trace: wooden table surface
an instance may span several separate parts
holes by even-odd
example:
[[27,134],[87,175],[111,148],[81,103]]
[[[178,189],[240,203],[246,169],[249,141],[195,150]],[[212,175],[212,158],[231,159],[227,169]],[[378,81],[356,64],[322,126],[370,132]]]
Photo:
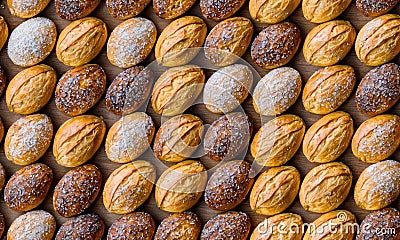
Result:
[[[46,199],[38,208],[48,211],[55,216],[58,226],[67,221],[53,210],[52,201],[53,190],[58,181],[69,169],[58,165],[55,161],[52,154],[52,145],[44,157],[38,161],[50,166],[54,172],[54,181]],[[112,171],[121,165],[107,159],[103,144],[90,162],[98,166],[102,170],[104,183]],[[305,61],[300,48],[297,54],[289,64],[300,72],[304,84],[310,75],[319,68],[309,65]],[[353,1],[352,5],[338,18],[350,21],[358,31],[370,19],[363,16],[357,10]],[[100,55],[91,62],[102,66],[107,74],[107,84],[109,85],[115,76],[123,70],[110,64],[106,55],[106,48],[104,47]],[[353,188],[359,175],[368,165],[354,158],[350,148],[339,159],[350,167],[354,175]],[[103,206],[101,193],[95,202],[86,212],[98,213],[103,219],[108,227],[120,216],[108,213]],[[355,68],[357,76],[357,84],[371,68],[364,65],[357,59],[353,48],[350,53],[341,63],[350,65]],[[356,128],[369,117],[359,113],[355,106],[353,90],[352,96],[338,109],[350,113],[354,120]],[[113,18],[109,15],[105,6],[105,1],[102,1],[98,7],[91,15],[101,18],[107,25],[109,33],[122,21]],[[158,223],[169,214],[158,209],[155,203],[153,190],[152,196],[136,211],[145,211],[150,213]],[[298,115],[304,119],[308,127],[322,116],[312,114],[305,111],[300,99],[286,112]],[[52,119],[56,130],[68,118],[56,109],[53,97],[49,103],[41,112],[49,115]],[[108,128],[120,118],[108,112],[105,107],[104,98],[87,113],[103,116]],[[309,162],[300,151],[287,163],[298,168],[303,178],[308,171],[317,165]],[[8,81],[23,69],[12,64],[7,54],[6,45],[0,53],[0,65],[6,70]],[[305,20],[300,7],[287,19],[298,24],[302,32],[303,42],[306,35],[316,24],[311,24]],[[54,0],[49,5],[39,16],[44,16],[54,20],[60,33],[70,22],[60,18],[55,12]],[[0,105],[0,115],[3,120],[6,129],[21,116],[8,111],[5,101],[5,94],[2,94]],[[363,219],[368,212],[360,209],[355,204],[353,198],[353,192],[351,191],[345,202],[338,208],[349,210],[355,214],[359,222]],[[158,18],[155,14],[150,4],[140,16],[150,19],[155,23],[159,34],[171,21]],[[300,214],[305,222],[310,222],[317,218],[320,214],[309,213],[302,208],[297,197],[295,201],[286,211]],[[211,124],[218,116],[207,111],[203,105],[199,104],[190,108],[188,111],[201,117],[205,123]],[[218,213],[208,208],[202,199],[191,210],[199,215],[203,223]],[[24,20],[11,16],[5,0],[0,4],[0,13],[6,20],[11,31]],[[243,104],[243,108],[253,121],[255,126],[254,133],[261,127],[260,115],[255,114],[250,96]],[[3,201],[3,192],[1,192],[0,201],[0,211],[5,215],[7,229],[14,219],[22,213],[10,210]],[[255,213],[250,209],[248,198],[236,209],[249,213],[254,227],[266,217]],[[0,161],[7,173],[7,179],[20,167],[9,162],[4,155],[3,143],[0,145]],[[55,68],[59,76],[66,72],[69,68],[58,61],[54,52],[43,62]],[[265,75],[267,71],[255,66],[251,62],[249,50],[243,58],[252,64],[261,76]],[[161,119],[149,106],[146,111],[152,116],[158,129]],[[244,16],[250,18],[247,2],[235,16]],[[190,10],[189,15],[201,16],[199,5],[197,4]],[[209,168],[213,167],[216,163],[202,156],[200,160]],[[256,29],[253,39],[266,25],[253,22]],[[150,64],[154,59],[154,50],[150,55],[142,65]],[[154,158],[150,150],[138,159],[147,159]],[[398,104],[388,112],[400,114],[400,104]],[[206,19],[209,31],[217,23]],[[399,148],[392,158],[400,161],[400,152]],[[400,207],[400,200],[398,199],[392,206]],[[400,13],[400,5],[391,12]],[[253,160],[248,152],[245,159]],[[211,75],[212,71],[206,70],[206,76]],[[399,63],[399,56],[392,61]]]

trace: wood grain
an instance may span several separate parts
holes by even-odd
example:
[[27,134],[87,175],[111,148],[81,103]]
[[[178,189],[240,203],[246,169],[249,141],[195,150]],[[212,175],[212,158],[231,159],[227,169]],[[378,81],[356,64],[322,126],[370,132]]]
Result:
[[[43,204],[39,208],[51,212],[56,218],[58,227],[67,220],[59,215],[53,210],[52,199],[54,187],[60,179],[69,169],[58,165],[53,158],[51,145],[49,150],[40,161],[50,166],[54,172],[54,180],[52,188]],[[105,181],[112,171],[121,165],[112,162],[105,156],[104,143],[90,162],[98,166],[101,170]],[[304,84],[313,72],[319,69],[306,63],[300,49],[289,65],[297,69],[301,74]],[[100,55],[91,62],[102,66],[107,74],[107,87],[114,77],[123,70],[110,64],[106,56],[106,48],[104,47]],[[354,158],[349,148],[340,159],[352,169],[354,176],[353,187],[360,174],[368,165]],[[354,3],[338,19],[350,20],[358,31],[369,19],[363,16],[357,10]],[[350,53],[341,63],[350,65],[355,68],[357,76],[357,84],[370,68],[362,64],[357,58],[353,48]],[[49,115],[52,119],[56,129],[69,118],[56,109],[53,96],[50,102],[41,112]],[[97,212],[104,220],[108,228],[119,216],[108,213],[103,206],[101,195],[87,212]],[[103,0],[91,16],[96,16],[105,21],[110,32],[122,21],[113,18],[108,14],[105,5]],[[354,119],[356,127],[369,117],[359,113],[354,104],[354,90],[352,96],[339,109],[350,113]],[[299,170],[302,177],[312,168],[317,165],[309,162],[300,150],[288,164],[296,166]],[[299,99],[287,112],[299,115],[304,119],[308,127],[321,117],[305,111]],[[103,116],[108,128],[120,117],[106,111],[104,98],[88,113]],[[154,191],[150,198],[138,211],[142,210],[150,213],[158,223],[169,214],[160,210],[155,206]],[[13,65],[7,55],[6,46],[0,53],[0,64],[7,73],[8,81],[23,68]],[[305,36],[316,24],[312,24],[304,20],[300,6],[288,20],[299,25],[302,32],[302,40]],[[55,12],[54,1],[39,15],[52,19],[56,23],[59,34],[70,22],[59,18]],[[3,120],[6,129],[21,116],[8,111],[3,93],[0,104],[0,115]],[[219,212],[210,210],[201,198],[200,202],[191,210],[199,215],[203,224]],[[360,209],[355,205],[352,191],[345,202],[339,209],[347,209],[356,215],[359,222],[363,219],[368,212]],[[209,124],[219,116],[211,113],[201,104],[190,108],[188,111],[202,118],[204,122]],[[0,14],[5,18],[11,31],[24,20],[11,16],[5,0],[0,4]],[[155,22],[159,35],[170,21],[157,18],[150,4],[141,15]],[[286,211],[300,214],[306,222],[311,222],[321,214],[313,214],[305,211],[301,206],[297,197],[295,203]],[[251,99],[249,98],[244,102],[243,107],[253,121],[255,126],[254,133],[261,127],[261,119],[254,111]],[[0,211],[5,215],[7,228],[18,215],[23,214],[11,210],[5,205],[2,192],[0,199]],[[43,62],[55,68],[59,77],[70,68],[59,62],[54,52]],[[8,178],[21,167],[10,163],[5,157],[2,143],[0,149],[0,162],[4,165]],[[248,199],[237,208],[246,212],[251,216],[253,227],[266,218],[251,211]],[[153,118],[158,129],[161,121],[160,117],[152,111],[151,107],[147,107],[147,111]],[[235,15],[249,17],[248,6],[247,4]],[[201,16],[199,5],[197,3],[190,11],[191,15]],[[201,161],[209,168],[216,164],[211,160],[201,157]],[[149,149],[140,159],[155,159]],[[400,104],[398,104],[388,112],[400,114]],[[253,22],[256,28],[255,35],[266,26]],[[148,64],[154,60],[154,50],[143,65]],[[217,22],[206,20],[209,31]],[[267,71],[254,66],[260,75],[264,76]],[[400,150],[397,150],[392,159],[400,160]],[[249,49],[243,58],[251,63]],[[400,5],[391,12],[400,13]],[[398,198],[394,205],[400,208],[400,202]],[[206,70],[206,76],[212,75],[212,71]],[[158,176],[165,166],[159,166]],[[251,155],[247,153],[246,159],[251,161]],[[393,61],[399,64],[399,56]]]

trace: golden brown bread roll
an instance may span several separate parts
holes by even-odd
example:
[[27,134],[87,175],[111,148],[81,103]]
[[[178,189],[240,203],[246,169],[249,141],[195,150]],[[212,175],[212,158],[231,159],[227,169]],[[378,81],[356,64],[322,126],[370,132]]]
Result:
[[2,49],[4,45],[8,38],[9,32],[7,24],[4,18],[5,17],[0,16],[0,50]]
[[351,212],[344,210],[337,210],[324,214],[315,220],[312,224],[313,227],[309,227],[303,236],[303,240],[312,240],[333,239],[352,240],[356,232],[356,228],[354,226],[357,222],[356,218]]
[[106,126],[103,120],[99,117],[92,115],[83,115],[69,119],[60,126],[55,135],[53,145],[53,154],[58,164],[68,167],[76,167],[86,162],[94,155],[101,145],[106,130]]
[[343,104],[350,96],[356,83],[356,77],[354,69],[350,66],[344,65],[333,65],[320,69],[312,74],[312,75],[307,81],[304,87],[302,95],[302,100],[304,108],[309,112],[316,114],[327,114],[333,112]]
[[56,229],[56,221],[54,217],[49,213],[45,211],[41,210],[37,210],[35,211],[31,211],[19,216],[13,221],[8,230],[7,235],[7,240],[25,240],[30,239],[51,240]]
[[311,212],[321,213],[325,213],[333,210],[340,206],[344,201],[349,193],[352,182],[352,173],[349,167],[342,163],[333,162],[331,163],[326,163],[313,168],[307,174],[302,182],[299,194],[300,202],[304,209]]
[[269,121],[263,125],[255,135],[251,144],[250,149],[252,155],[257,164],[264,166],[281,166],[290,160],[297,152],[302,142],[306,127],[304,120],[296,115],[287,114],[279,116]]
[[400,124],[400,117],[396,115],[388,114],[376,116],[365,121],[359,126],[354,135],[352,141],[352,151],[355,157],[367,163],[375,163],[384,160],[393,154],[400,145]]
[[362,172],[358,179],[354,189],[354,199],[357,205],[361,208],[367,210],[378,210],[388,206],[389,205],[394,202],[396,198],[400,195],[400,163],[396,161],[392,160],[386,160],[369,166]]
[[282,212],[291,205],[296,197],[300,187],[300,174],[296,168],[291,166],[282,166],[280,167],[270,168],[261,174],[256,181],[252,189],[250,196],[250,206],[252,210],[260,214],[271,216]]
[[400,15],[394,14],[386,14],[373,19],[364,25],[359,32],[355,44],[355,51],[357,56],[362,62],[368,66],[377,66],[389,62],[400,52],[400,36],[397,34],[400,29]]
[[217,24],[209,33],[205,41],[204,46],[204,50],[205,56],[213,65],[218,66],[226,66],[234,63],[240,59],[250,44],[254,30],[253,24],[249,19],[242,17],[234,17],[225,20]]
[[50,118],[44,114],[33,114],[19,119],[11,125],[7,132],[4,143],[4,151],[7,159],[15,164],[22,165],[27,165],[40,159],[45,154],[51,143],[53,135],[53,125]]
[[135,17],[120,23],[111,33],[107,43],[107,56],[111,64],[121,68],[128,68],[136,65],[143,61],[150,53],[156,41],[157,33],[156,27],[152,21],[141,17]]
[[191,106],[200,94],[203,89],[203,87],[205,80],[205,75],[203,71],[200,67],[193,65],[186,65],[182,66],[170,68],[161,74],[155,83],[152,92],[151,102],[153,110],[159,115],[170,117],[183,113],[187,108]]
[[257,0],[249,0],[249,11],[251,16],[254,20],[262,23],[273,24],[280,22],[284,20],[291,14],[292,14],[299,4],[300,4],[301,0],[283,0],[279,1]]
[[31,114],[36,112],[43,108],[49,101],[54,91],[56,85],[57,79],[56,71],[51,67],[44,64],[40,64],[23,70],[16,75],[14,77],[8,84],[6,92],[6,101],[9,111],[21,114]]
[[[303,222],[301,216],[296,214],[290,213],[283,213],[268,218],[261,222],[254,230],[249,240],[261,240],[270,239],[291,240],[302,240],[303,228],[302,230]],[[279,226],[279,230],[277,227],[275,226]]]
[[112,125],[107,134],[105,145],[105,149],[108,159],[114,162],[121,163],[126,163],[135,159],[144,153],[149,147],[154,137],[155,127],[153,120],[150,116],[143,112],[136,112],[131,114],[130,114],[123,117]]
[[198,117],[190,114],[183,114],[174,117],[168,120],[161,125],[155,137],[153,148],[153,152],[158,159],[170,162],[179,162],[188,158],[194,153],[201,142],[201,139],[203,135],[203,124],[202,120]]
[[58,60],[68,66],[80,66],[89,62],[95,58],[99,54],[107,40],[107,28],[105,23],[100,19],[92,17],[87,17],[72,22],[66,27],[63,30],[60,34],[56,46],[56,53]]
[[302,8],[303,16],[309,21],[315,23],[320,23],[332,20],[337,17],[346,10],[352,1],[350,0],[322,0],[324,1],[318,0],[302,0]]
[[349,113],[338,111],[324,116],[312,125],[307,131],[304,137],[303,144],[303,153],[310,162],[325,163],[333,161],[343,154],[350,144],[354,132],[353,121]]
[[45,9],[50,2],[50,0],[39,0],[35,1],[21,0],[7,0],[7,4],[9,8],[11,14],[20,18],[31,18],[38,14]]
[[303,54],[305,59],[309,64],[317,66],[327,66],[336,64],[345,57],[353,46],[357,34],[355,29],[349,21],[339,20],[333,20],[314,27],[307,35],[304,41],[303,50]]
[[164,66],[172,67],[177,66],[184,65],[190,62],[198,53],[205,40],[207,32],[207,27],[202,19],[194,16],[185,16],[173,21],[163,30],[158,39],[155,48],[155,56],[158,63]]
[[127,164],[125,164],[113,171],[105,183],[103,193],[103,203],[108,212],[119,214],[124,214],[132,212],[145,202],[150,195],[156,179],[156,171],[154,166],[149,162],[142,160],[138,160]]
[[182,212],[187,210],[194,206],[199,201],[207,181],[207,175],[205,166],[198,161],[192,160],[186,160],[170,167],[165,171],[161,175],[157,181],[155,189],[155,200],[157,205],[161,210],[169,212]]

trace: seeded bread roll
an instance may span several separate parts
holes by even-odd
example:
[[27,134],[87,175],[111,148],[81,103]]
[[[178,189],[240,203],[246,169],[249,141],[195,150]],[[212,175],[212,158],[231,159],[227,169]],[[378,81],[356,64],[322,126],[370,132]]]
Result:
[[386,114],[382,115],[379,115],[369,119],[362,123],[356,131],[353,137],[351,146],[354,156],[364,162],[371,163],[375,163],[386,159],[392,155],[400,145],[400,119],[399,115]]
[[94,165],[88,164],[76,168],[66,173],[56,185],[53,196],[53,207],[57,213],[64,217],[71,217],[80,214],[90,206],[94,201],[99,193],[102,182],[102,175],[100,170]]
[[110,15],[116,18],[121,19],[128,19],[136,16],[142,12],[151,1],[152,0],[107,0],[106,2],[108,13],[109,11]]
[[361,208],[367,210],[378,210],[388,206],[394,202],[396,198],[400,195],[400,163],[396,161],[392,160],[387,160],[371,165],[363,171],[359,177],[354,189],[354,199],[357,205]]
[[51,240],[56,229],[56,222],[54,217],[49,213],[45,211],[41,210],[37,210],[35,211],[31,211],[20,216],[15,219],[10,226],[7,233],[7,240],[29,240],[27,239],[34,240],[32,239],[39,240]]
[[5,187],[4,192],[4,200],[9,208],[16,211],[28,211],[37,207],[44,201],[47,194],[50,188],[53,178],[53,173],[51,168],[44,164],[39,163],[27,166],[21,169],[14,173],[10,179]]
[[65,240],[69,239],[80,240],[101,240],[105,230],[105,225],[102,219],[96,214],[84,214],[86,215],[81,215],[75,218],[73,218],[65,222],[59,229],[55,238],[55,240]]
[[229,160],[233,159],[241,154],[248,146],[251,137],[253,126],[248,116],[241,112],[233,112],[222,116],[216,120],[211,124],[204,137],[204,149],[208,157],[213,160],[218,161]]
[[151,215],[147,213],[143,212],[137,212],[125,215],[116,220],[110,227],[108,231],[107,240],[119,240],[123,239],[132,240],[151,240],[154,234],[156,226],[154,221]]
[[40,159],[45,154],[51,143],[53,135],[53,125],[50,118],[44,114],[33,114],[19,119],[10,126],[7,132],[4,143],[4,151],[7,159],[13,163],[19,165],[28,165]]
[[[365,217],[360,226],[360,230],[357,235],[355,240],[395,240],[400,239],[400,211],[395,208],[387,208],[377,211],[372,211]],[[384,230],[386,234],[377,234],[377,232],[383,233]]]
[[300,45],[301,39],[301,35],[300,28],[296,24],[288,22],[279,23],[267,26],[264,30],[260,32],[254,40],[251,47],[251,57],[253,62],[257,65],[266,69],[271,69],[279,67],[285,65],[293,58],[297,51]]
[[369,71],[363,78],[359,84],[357,89],[355,98],[357,107],[360,112],[368,115],[373,116],[377,115],[386,111],[396,104],[396,103],[400,98],[400,66],[394,63],[388,63],[375,68]]
[[302,86],[302,80],[300,74],[296,69],[289,67],[281,67],[276,69],[272,70],[261,79],[256,86],[253,93],[253,105],[256,112],[262,115],[267,116],[275,116],[281,114],[290,108],[296,101],[300,94]]
[[162,221],[158,227],[155,235],[154,240],[174,240],[178,239],[193,240],[197,240],[200,234],[201,228],[201,224],[200,220],[197,215],[191,212],[184,212],[182,213],[175,213],[164,219]]
[[121,68],[126,68],[134,66],[143,61],[150,53],[156,41],[157,31],[153,22],[147,19],[139,17],[135,17],[125,21],[120,24],[111,32],[107,45],[107,56],[111,64]]
[[216,21],[220,21],[229,17],[236,13],[243,5],[246,1],[247,0],[201,0],[200,3],[201,13],[202,11],[203,16],[211,20]]
[[13,63],[19,66],[26,67],[32,66],[44,60],[50,53],[55,46],[57,35],[57,31],[55,23],[50,19],[41,17],[37,17],[28,20],[22,23],[15,28],[11,34],[9,39],[7,52],[9,57]]
[[1,118],[0,119],[0,143],[3,139],[5,131],[3,122]]
[[98,5],[101,1],[102,0],[55,0],[55,4],[56,12],[61,18],[71,21],[81,18],[85,17],[91,13]]
[[251,226],[251,220],[247,213],[230,211],[225,213],[220,214],[212,218],[206,222],[202,230],[200,240],[222,239],[237,240],[242,240],[246,239],[249,234]]
[[221,165],[211,176],[208,181],[205,191],[204,200],[208,207],[214,210],[223,211],[232,209],[236,207],[244,200],[251,189],[254,182],[253,174],[249,163],[241,160],[233,160]]
[[50,0],[37,0],[33,1],[27,0],[7,0],[7,4],[10,10],[11,14],[17,17],[22,18],[31,18],[38,14],[45,9],[48,4],[49,4]]
[[359,11],[365,16],[370,17],[376,17],[384,14],[389,12],[392,9],[398,4],[399,0],[356,0],[356,6]]
[[163,0],[153,0],[153,7],[154,11],[160,18],[167,19],[173,19],[182,15],[186,12],[190,10],[190,9],[196,2],[196,0],[171,0],[167,1]]
[[64,74],[60,79],[57,84],[55,92],[55,101],[57,109],[68,116],[75,116],[83,114],[95,105],[101,99],[106,87],[106,74],[102,67],[96,64],[87,64],[82,66],[71,69]]
[[125,70],[116,76],[113,81],[110,85],[107,91],[105,98],[105,105],[108,110],[113,113],[119,115],[126,115],[131,113],[139,109],[146,101],[150,95],[154,78],[153,73],[149,69],[142,66],[135,66]]

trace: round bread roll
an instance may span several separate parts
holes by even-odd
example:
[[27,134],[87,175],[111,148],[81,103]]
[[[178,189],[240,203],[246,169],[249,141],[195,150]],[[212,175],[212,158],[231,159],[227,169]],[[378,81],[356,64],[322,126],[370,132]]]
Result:
[[121,68],[126,68],[134,66],[143,61],[150,53],[156,41],[157,31],[153,22],[147,19],[139,17],[135,17],[125,21],[118,25],[112,32],[108,40],[107,47],[107,56],[111,64]]
[[50,19],[42,17],[37,17],[28,20],[17,26],[11,34],[8,43],[8,56],[14,64],[24,67],[27,67],[35,65],[44,60],[50,53],[55,45],[57,36],[57,31],[55,23]]
[[26,240],[30,239],[41,240],[51,240],[53,236],[56,229],[56,222],[54,217],[49,213],[45,211],[41,210],[35,210],[37,211],[32,211],[24,214],[16,218],[9,228],[7,234],[7,240]]
[[50,1],[51,0],[33,0],[35,1],[27,0],[7,0],[7,4],[10,10],[11,14],[17,17],[22,18],[30,18],[38,14],[46,8]]

